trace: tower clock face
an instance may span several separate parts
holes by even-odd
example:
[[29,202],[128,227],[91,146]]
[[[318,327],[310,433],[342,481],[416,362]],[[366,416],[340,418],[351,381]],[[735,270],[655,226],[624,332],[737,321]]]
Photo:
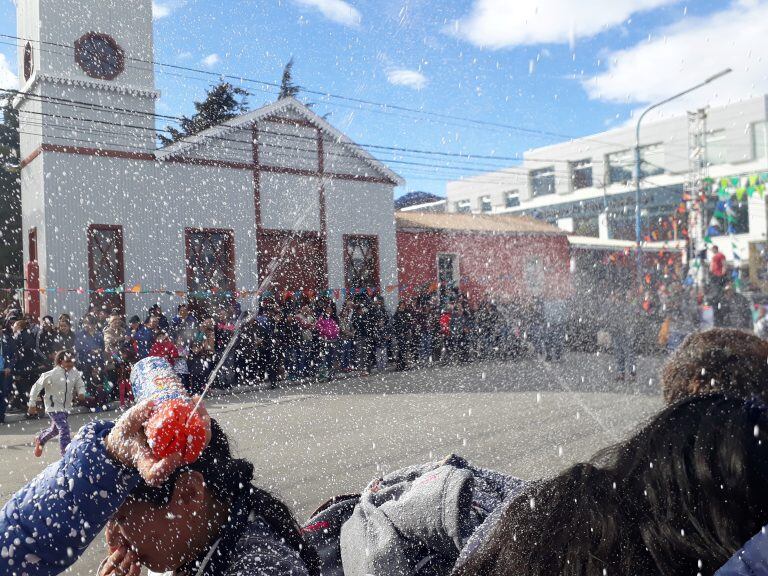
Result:
[[113,38],[105,34],[93,33],[87,33],[75,42],[75,57],[76,61],[83,71],[90,77],[105,80],[113,80],[124,71],[125,61],[124,51]]

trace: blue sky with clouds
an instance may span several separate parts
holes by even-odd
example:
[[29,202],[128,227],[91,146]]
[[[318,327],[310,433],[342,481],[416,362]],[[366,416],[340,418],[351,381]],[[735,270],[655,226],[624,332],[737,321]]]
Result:
[[[155,48],[158,61],[278,83],[284,63],[293,55],[295,82],[317,90],[459,117],[508,125],[502,128],[304,95],[320,114],[331,113],[329,120],[357,142],[453,153],[516,156],[528,149],[626,124],[635,110],[729,66],[736,70],[728,79],[665,110],[667,114],[753,96],[768,92],[768,43],[764,40],[768,11],[768,0],[589,0],[452,0],[271,0],[155,0]],[[409,184],[397,193],[420,189],[444,194],[445,181],[511,163],[373,152],[385,162],[396,160],[427,165],[389,164],[406,178]],[[173,77],[158,69],[157,86],[164,93],[157,107],[160,114],[190,114],[193,100],[201,98],[214,76],[176,70]],[[13,47],[0,43],[0,87],[16,86],[16,60]],[[0,34],[15,34],[15,0],[0,0]],[[275,99],[273,90],[244,81],[243,86],[253,92],[249,103],[254,107]]]

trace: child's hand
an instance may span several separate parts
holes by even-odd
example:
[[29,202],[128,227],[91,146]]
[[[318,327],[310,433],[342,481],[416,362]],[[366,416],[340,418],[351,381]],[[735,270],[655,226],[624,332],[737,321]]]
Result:
[[[156,458],[147,441],[144,426],[154,412],[155,407],[151,401],[144,401],[132,408],[122,415],[107,437],[105,444],[108,454],[124,466],[137,469],[146,483],[152,486],[157,486],[161,484],[178,468],[184,464],[181,454],[177,453],[162,459]],[[199,405],[198,412],[203,421],[206,428],[206,447],[211,437],[210,426],[210,418],[203,405]]]
[[29,406],[27,411],[28,415],[33,416],[37,415],[38,413],[38,408],[35,406]]

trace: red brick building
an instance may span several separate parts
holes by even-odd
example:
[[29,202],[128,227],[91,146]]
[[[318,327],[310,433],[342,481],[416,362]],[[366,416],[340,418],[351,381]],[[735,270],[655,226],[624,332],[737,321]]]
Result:
[[570,289],[570,249],[566,234],[557,228],[539,220],[521,217],[442,213],[396,212],[399,283],[402,297],[423,290],[426,285],[433,291],[439,286],[459,286],[475,303],[486,295],[498,301],[509,299],[539,296],[546,300],[568,297]]

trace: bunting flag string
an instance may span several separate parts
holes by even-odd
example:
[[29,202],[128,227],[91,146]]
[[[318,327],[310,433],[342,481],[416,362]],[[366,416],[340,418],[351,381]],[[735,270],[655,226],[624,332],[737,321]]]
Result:
[[431,281],[420,283],[403,283],[388,285],[383,287],[331,288],[320,290],[305,289],[301,290],[289,290],[276,292],[272,290],[245,289],[232,291],[215,288],[199,291],[190,291],[159,289],[148,289],[138,283],[127,288],[123,286],[93,289],[56,287],[52,286],[37,288],[0,288],[0,292],[10,293],[21,292],[46,294],[51,293],[61,294],[72,293],[80,295],[162,295],[187,299],[244,298],[257,296],[261,298],[288,297],[300,298],[305,296],[311,298],[319,296],[336,299],[352,296],[367,295],[371,297],[384,293],[389,294],[397,291],[404,293],[416,292],[436,294],[441,288],[465,288],[472,284],[477,285],[487,285],[498,282],[514,282],[518,280],[517,275],[504,274],[496,276],[486,276],[472,279],[468,276],[464,276],[453,282],[443,282]]

